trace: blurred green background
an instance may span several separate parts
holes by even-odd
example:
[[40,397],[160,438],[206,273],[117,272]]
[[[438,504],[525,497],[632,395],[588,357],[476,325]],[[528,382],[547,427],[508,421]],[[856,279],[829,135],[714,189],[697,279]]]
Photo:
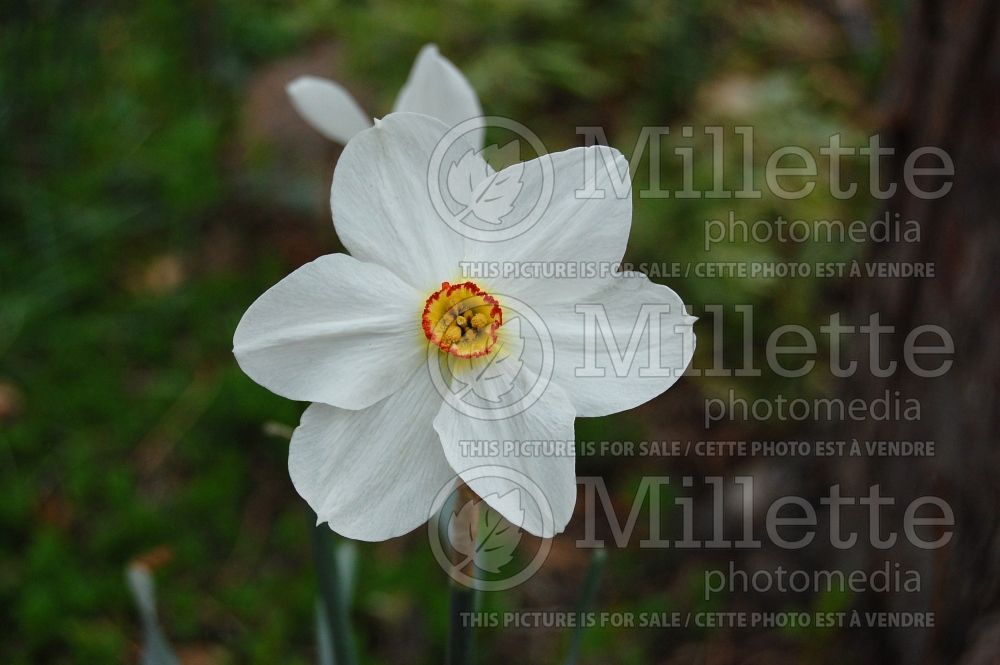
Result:
[[[873,104],[897,38],[902,6],[814,2],[495,0],[442,3],[196,0],[83,3],[41,0],[6,2],[0,12],[0,388],[0,658],[5,664],[135,662],[140,632],[122,570],[136,556],[155,563],[163,624],[185,663],[314,663],[314,588],[308,517],[286,474],[287,441],[265,433],[264,422],[295,424],[303,406],[274,396],[241,374],[230,354],[234,326],[252,299],[294,268],[321,254],[341,251],[329,217],[327,189],[339,149],[305,126],[286,99],[283,85],[304,72],[343,82],[374,115],[388,111],[420,46],[432,41],[470,77],[488,113],[525,121],[553,151],[580,144],[577,125],[599,125],[628,157],[643,125],[754,125],[759,167],[777,145],[823,146],[834,132],[856,146],[878,122]],[[354,617],[366,663],[440,662],[446,627],[445,579],[420,532],[385,543],[362,546]],[[669,261],[844,258],[851,249],[837,244],[727,244],[704,254],[703,221],[728,214],[732,200],[638,200],[628,260]],[[702,399],[735,388],[743,395],[822,393],[829,386],[764,379],[688,379],[648,406],[619,416],[577,422],[579,439],[702,437]],[[599,602],[602,610],[697,608],[704,562],[680,552],[614,551]],[[667,280],[702,315],[702,304],[754,303],[758,328],[824,319],[835,308],[823,280]],[[706,631],[618,631],[608,628],[587,631],[584,662],[699,662],[726,646]],[[560,537],[543,571],[516,591],[488,596],[487,608],[571,606],[587,561],[569,535]],[[568,635],[558,630],[525,632],[480,630],[481,662],[553,662],[564,652]],[[840,201],[822,192],[798,202],[764,199],[736,203],[741,218],[867,219],[873,214],[865,201]],[[604,475],[626,508],[643,461],[581,458],[579,473]],[[801,662],[823,658],[824,636],[790,632],[772,637]],[[699,366],[710,365],[711,317],[699,323]],[[679,183],[678,163],[665,163],[664,179]],[[698,182],[710,183],[710,163],[702,161]],[[710,154],[706,138],[696,131],[700,154]],[[665,459],[656,472],[679,471]]]

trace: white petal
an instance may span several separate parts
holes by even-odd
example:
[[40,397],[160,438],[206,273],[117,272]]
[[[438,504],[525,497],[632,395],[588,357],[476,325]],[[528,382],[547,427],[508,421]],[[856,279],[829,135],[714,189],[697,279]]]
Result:
[[289,470],[295,488],[317,514],[320,522],[328,522],[333,530],[349,538],[368,541],[379,541],[405,534],[427,521],[430,515],[441,506],[432,505],[441,489],[454,481],[454,473],[446,462],[436,433],[430,424],[442,400],[429,384],[425,370],[419,368],[409,376],[399,391],[368,409],[351,411],[314,403],[305,412],[292,438],[289,454]]
[[[429,44],[423,47],[415,61],[408,78],[397,98],[393,110],[419,113],[437,118],[450,128],[467,119],[482,116],[482,110],[477,94],[469,82],[457,67],[441,55],[435,45]],[[470,135],[470,141],[477,149],[482,146],[484,133],[481,127]]]
[[447,129],[439,120],[414,113],[396,113],[379,120],[374,127],[358,134],[345,148],[335,168],[331,196],[334,224],[341,240],[354,257],[387,267],[423,293],[428,293],[440,287],[440,281],[456,278],[463,255],[464,238],[446,224],[431,202],[427,174],[432,152]]
[[[675,383],[690,363],[695,347],[694,318],[686,314],[681,298],[668,287],[652,283],[645,275],[623,272],[619,277],[593,281],[591,293],[569,290],[562,300],[539,305],[539,313],[552,338],[555,355],[553,379],[566,393],[580,416],[601,416],[633,408],[654,398]],[[530,359],[529,366],[540,365],[541,359]]]
[[424,297],[382,267],[361,262],[342,253],[322,257],[296,270],[258,298],[245,313],[234,335],[234,353],[242,369],[255,381],[279,395],[298,400],[321,402],[350,409],[364,409],[398,389],[400,374],[422,364],[426,351],[414,338],[420,335],[419,316]]
[[[625,252],[631,225],[632,206],[627,162],[620,152],[606,146],[589,146],[550,154],[505,169],[496,176],[500,180],[513,168],[523,172],[523,186],[516,199],[513,210],[504,220],[511,220],[509,230],[513,231],[523,224],[524,231],[506,240],[495,242],[470,241],[467,250],[469,261],[537,262],[600,266],[609,271],[619,264]],[[518,295],[531,293],[533,298],[545,297],[551,286],[550,281],[518,278],[504,284],[504,289]],[[624,179],[630,193],[618,197],[611,177]],[[604,192],[602,199],[582,192]]]
[[346,144],[354,135],[372,125],[370,119],[350,94],[341,86],[333,81],[311,76],[304,76],[296,79],[286,87],[286,91],[299,114],[315,129],[330,139]]
[[[565,394],[553,383],[548,383],[536,401],[525,410],[513,405],[522,395],[528,394],[538,378],[531,370],[516,363],[504,363],[485,389],[487,401],[499,398],[499,393],[509,388],[514,395],[510,409],[499,418],[485,419],[471,409],[464,408],[464,402],[443,404],[434,422],[449,463],[475,493],[488,502],[491,507],[517,526],[542,537],[551,537],[563,530],[571,517],[576,499],[575,476],[575,458],[570,447],[574,439],[574,410]],[[511,441],[515,446],[538,441],[554,442],[564,448],[561,454],[527,454],[523,447],[512,451],[492,450],[481,444],[492,442],[499,446]],[[510,500],[502,500],[514,490],[518,491],[519,500],[512,511]]]

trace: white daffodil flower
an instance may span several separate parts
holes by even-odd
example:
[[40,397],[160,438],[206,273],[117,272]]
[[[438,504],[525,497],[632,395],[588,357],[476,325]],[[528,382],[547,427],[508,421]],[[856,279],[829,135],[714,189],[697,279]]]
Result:
[[[436,45],[428,44],[422,48],[413,64],[408,79],[400,91],[393,107],[393,112],[413,112],[436,117],[450,127],[468,119],[482,116],[482,109],[476,92],[458,68],[439,53]],[[336,82],[313,76],[304,76],[296,79],[287,86],[287,92],[296,110],[314,128],[328,138],[345,144],[356,134],[372,125],[371,120],[349,92]],[[483,141],[483,130],[474,133],[473,141],[480,148]]]
[[[400,536],[423,523],[444,503],[439,492],[458,476],[496,511],[526,531],[548,538],[563,530],[577,501],[573,450],[540,452],[525,445],[535,442],[574,442],[574,418],[610,414],[640,405],[668,389],[689,365],[694,349],[693,322],[677,293],[638,274],[543,279],[518,275],[467,279],[459,267],[465,262],[549,263],[617,265],[623,258],[631,224],[631,195],[616,197],[606,164],[627,175],[627,163],[618,151],[598,145],[551,154],[494,173],[484,162],[461,171],[499,182],[524,181],[510,207],[515,217],[527,216],[531,196],[547,188],[531,174],[548,173],[550,198],[534,224],[515,236],[492,242],[467,237],[445,222],[428,185],[429,164],[449,127],[420,113],[395,113],[356,135],[346,146],[333,176],[331,200],[335,229],[351,255],[331,254],[300,267],[258,298],[245,313],[234,335],[234,353],[242,369],[255,381],[283,397],[311,402],[290,442],[289,469],[294,486],[323,522],[346,537],[371,541]],[[511,501],[519,477],[542,492],[542,501]],[[579,196],[580,189],[605,191],[604,198]],[[453,152],[468,161],[471,142]],[[588,354],[603,355],[602,363],[587,361]],[[539,343],[525,333],[535,327]],[[481,192],[481,181],[468,184]]]

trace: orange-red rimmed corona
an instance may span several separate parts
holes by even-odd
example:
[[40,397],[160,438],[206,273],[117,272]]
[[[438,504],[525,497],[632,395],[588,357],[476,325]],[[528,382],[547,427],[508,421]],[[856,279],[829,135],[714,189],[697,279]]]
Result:
[[427,299],[422,314],[422,328],[427,339],[443,351],[460,358],[475,358],[489,355],[497,341],[499,329],[503,322],[503,311],[498,300],[471,281],[454,284],[443,282],[440,289],[431,294]]

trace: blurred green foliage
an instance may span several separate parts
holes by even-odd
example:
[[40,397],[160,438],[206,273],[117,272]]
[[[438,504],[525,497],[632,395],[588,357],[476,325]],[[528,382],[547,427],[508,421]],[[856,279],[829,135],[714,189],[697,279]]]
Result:
[[[871,118],[864,107],[891,42],[893,9],[871,17],[874,45],[858,47],[842,35],[836,18],[805,2],[482,0],[442,3],[201,0],[79,3],[45,0],[7,3],[0,11],[0,331],[0,618],[4,664],[129,662],[137,657],[138,627],[121,574],[128,560],[151,553],[170,562],[159,569],[161,613],[170,639],[190,662],[312,663],[314,587],[306,514],[287,479],[285,442],[262,433],[265,420],[294,424],[302,407],[274,396],[242,376],[230,355],[232,330],[252,298],[306,259],[338,249],[325,209],[325,192],[280,171],[289,145],[246,134],[262,72],[297,74],[305,52],[314,73],[336,75],[376,114],[388,110],[420,45],[432,40],[470,76],[488,113],[524,120],[554,150],[580,143],[576,125],[601,125],[628,156],[642,125],[755,125],[762,166],[771,145],[819,146],[835,131],[860,131]],[[420,536],[363,548],[356,615],[369,662],[436,662],[442,652],[446,618],[443,577]],[[659,262],[788,257],[789,247],[729,244],[703,251],[703,220],[726,214],[732,201],[637,199],[629,260]],[[820,281],[691,280],[669,282],[692,304],[753,302],[762,331],[781,323],[812,322],[829,311]],[[696,602],[700,589],[666,581],[699,571],[672,570],[674,563],[623,553],[612,556],[606,609],[667,609]],[[740,202],[742,218],[865,218],[859,204],[820,196],[797,202],[764,199]],[[652,633],[624,646],[607,630],[586,633],[583,659],[641,663],[663,646]],[[651,425],[641,416],[627,414],[578,424],[580,438],[641,438]],[[698,428],[697,396],[730,388],[704,380],[681,388],[678,432]],[[483,631],[484,662],[502,662],[519,637]],[[570,566],[550,578],[568,605],[581,568]],[[327,183],[337,150],[323,146],[314,178]],[[801,246],[798,257],[845,256],[849,248]],[[487,608],[519,607],[525,596],[489,596]],[[560,651],[558,635],[534,657],[553,660]],[[279,90],[262,107],[289,109]],[[663,166],[669,182],[679,183],[676,163]],[[777,383],[763,379],[749,389],[766,393]],[[698,155],[711,153],[696,133]],[[711,177],[701,162],[698,182]]]

